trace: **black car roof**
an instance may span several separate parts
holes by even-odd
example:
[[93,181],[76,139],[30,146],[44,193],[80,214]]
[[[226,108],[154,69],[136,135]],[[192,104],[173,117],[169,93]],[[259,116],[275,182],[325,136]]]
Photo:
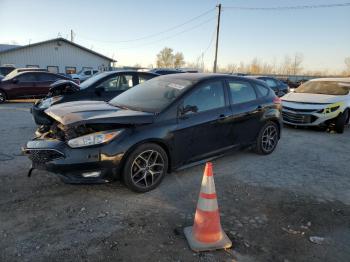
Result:
[[240,76],[236,76],[227,74],[213,73],[181,73],[177,74],[162,75],[159,78],[167,79],[165,78],[174,79],[178,79],[187,80],[193,82],[193,83],[198,82],[205,80],[218,78],[222,77],[229,78],[237,80],[248,80],[255,81],[260,83],[260,81],[252,78],[249,78]]
[[148,72],[133,70],[116,70],[112,71],[105,71],[98,74],[104,74],[106,76],[117,73],[138,73],[142,74],[140,73],[155,75],[155,76],[159,75],[159,74],[152,72]]

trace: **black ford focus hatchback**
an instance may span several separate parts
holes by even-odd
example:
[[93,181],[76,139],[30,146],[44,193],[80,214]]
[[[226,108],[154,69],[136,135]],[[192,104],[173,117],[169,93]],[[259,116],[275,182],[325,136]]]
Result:
[[44,169],[60,175],[66,183],[101,183],[108,182],[119,176],[130,189],[139,192],[146,192],[158,186],[167,172],[214,157],[241,147],[252,147],[258,154],[271,154],[276,147],[281,134],[281,103],[272,90],[261,81],[234,76],[214,74],[199,74],[183,73],[157,77],[138,85],[107,102],[99,101],[75,101],[52,106],[44,112],[54,119],[49,131],[28,142],[23,150],[32,161],[32,169]]

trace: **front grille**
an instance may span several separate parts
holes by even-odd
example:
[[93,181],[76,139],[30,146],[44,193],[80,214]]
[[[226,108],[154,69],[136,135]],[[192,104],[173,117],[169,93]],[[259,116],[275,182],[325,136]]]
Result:
[[314,122],[317,118],[318,117],[308,114],[304,114],[296,113],[288,111],[282,111],[282,115],[284,120],[290,123],[301,124],[308,124]]
[[305,112],[309,113],[312,112],[316,112],[320,109],[300,109],[292,108],[285,106],[282,107],[285,109],[290,110],[296,112]]
[[33,163],[43,164],[50,161],[60,158],[64,157],[64,154],[55,150],[45,149],[41,150],[35,149],[29,149],[26,151],[26,155],[27,153],[30,160],[31,159]]

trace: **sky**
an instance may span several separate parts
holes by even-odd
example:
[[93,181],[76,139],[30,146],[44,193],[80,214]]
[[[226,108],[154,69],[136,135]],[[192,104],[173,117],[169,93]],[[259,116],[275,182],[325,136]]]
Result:
[[281,63],[285,56],[300,53],[304,56],[303,68],[307,70],[328,70],[335,72],[345,69],[344,57],[350,56],[350,7],[343,7],[295,10],[271,10],[267,11],[230,9],[228,7],[238,6],[251,7],[268,7],[325,4],[329,4],[350,2],[345,0],[241,0],[178,0],[174,1],[162,0],[103,0],[99,1],[61,0],[57,1],[49,0],[0,0],[0,43],[17,43],[23,45],[54,38],[58,36],[69,38],[71,28],[75,34],[75,42],[118,60],[117,65],[139,65],[146,66],[156,63],[156,55],[164,46],[183,53],[186,61],[193,62],[202,55],[206,66],[212,68],[214,57],[216,21],[217,11],[214,7],[220,2],[223,8],[221,16],[218,58],[218,65],[223,66],[229,64],[250,63],[255,57],[269,63]]

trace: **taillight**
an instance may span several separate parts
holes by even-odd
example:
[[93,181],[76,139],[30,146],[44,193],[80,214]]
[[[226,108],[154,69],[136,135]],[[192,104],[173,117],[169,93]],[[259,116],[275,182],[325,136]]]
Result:
[[282,102],[281,98],[280,97],[276,97],[273,99],[273,103],[276,104],[281,104]]

